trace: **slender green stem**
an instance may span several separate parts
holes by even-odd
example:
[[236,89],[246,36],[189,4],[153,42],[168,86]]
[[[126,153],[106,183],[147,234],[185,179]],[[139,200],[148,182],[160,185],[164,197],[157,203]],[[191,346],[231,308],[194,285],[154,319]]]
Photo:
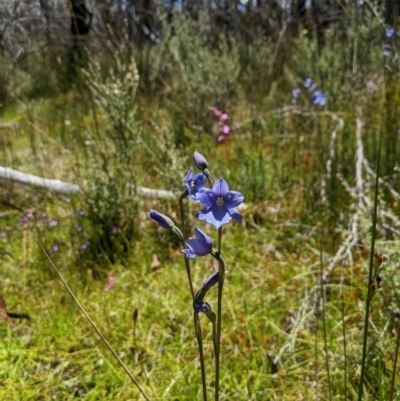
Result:
[[393,401],[394,388],[395,384],[395,379],[397,371],[397,365],[398,357],[400,342],[400,325],[398,325],[397,330],[397,337],[396,346],[394,363],[390,389],[389,401]]
[[189,261],[184,254],[185,265],[187,273],[190,289],[192,297],[192,301],[194,298],[194,291],[192,282],[191,278],[190,265]]
[[318,373],[319,369],[318,360],[318,310],[317,308],[315,315],[315,333],[314,348],[315,362],[314,366],[315,370],[315,401],[319,401]]
[[128,376],[143,396],[146,401],[150,401],[150,399],[145,392],[136,379],[109,343],[101,333],[95,324],[89,316],[74,294],[61,274],[45,250],[40,242],[35,238],[35,239],[41,248],[43,252],[66,289],[86,319],[112,354],[118,362]]
[[324,288],[323,271],[322,248],[322,244],[320,247],[320,271],[321,275],[320,280],[321,300],[322,304],[322,319],[323,329],[324,345],[325,359],[327,375],[328,382],[329,400],[332,401],[331,383],[330,372],[329,358],[328,354],[327,335],[326,321],[325,310],[325,299]]
[[185,239],[187,236],[185,224],[185,220],[184,205],[183,200],[185,196],[186,192],[179,197],[179,203],[181,219],[182,231]]
[[343,348],[344,363],[344,367],[343,371],[344,377],[344,400],[346,401],[347,399],[347,392],[348,394],[347,385],[347,350],[346,329],[345,313],[344,294],[344,268],[342,265],[341,291],[341,304],[342,326]]
[[362,401],[363,392],[363,388],[365,372],[365,365],[367,349],[368,332],[369,320],[370,306],[371,296],[371,286],[370,284],[373,278],[374,264],[375,243],[376,235],[377,215],[378,201],[379,179],[380,162],[381,156],[381,150],[382,136],[381,134],[378,155],[376,176],[375,185],[374,207],[373,212],[372,231],[372,235],[370,253],[369,274],[366,304],[363,341],[363,346],[361,364],[361,370],[359,387],[358,396],[358,401]]
[[[206,382],[205,364],[204,357],[202,336],[200,320],[198,314],[194,311],[194,323],[197,341],[198,343],[200,361],[201,369],[202,382],[203,394],[203,400],[207,401]],[[187,195],[186,191],[179,198],[179,203],[181,219],[182,229],[183,235],[186,239],[186,230],[184,208],[183,200]],[[193,302],[195,294],[191,277],[190,264],[189,259],[184,254],[184,261],[188,278],[192,300]],[[182,244],[185,248],[186,245],[183,240]]]
[[[179,201],[180,213],[181,217],[182,231],[184,238],[186,238],[185,219],[184,209],[183,200],[186,195],[186,192],[179,197]],[[190,265],[189,260],[185,257],[187,256],[183,255],[184,257],[185,265],[189,284],[192,297],[192,301],[194,298],[194,292],[193,285],[191,277]],[[187,246],[186,245],[183,240],[182,244],[185,248]]]
[[218,305],[217,320],[216,339],[216,343],[215,350],[216,348],[215,363],[215,401],[219,401],[220,367],[220,346],[221,338],[222,316],[222,297],[224,281],[225,273],[225,264],[221,254],[222,230],[222,226],[218,230],[218,252],[219,272],[218,295]]
[[217,329],[216,322],[215,319],[212,323],[212,333],[213,339],[214,353],[216,356],[217,352]]
[[201,368],[202,383],[203,393],[203,401],[207,401],[206,377],[205,368],[204,358],[203,345],[202,338],[201,325],[198,313],[194,312],[194,323],[198,344],[200,360]]

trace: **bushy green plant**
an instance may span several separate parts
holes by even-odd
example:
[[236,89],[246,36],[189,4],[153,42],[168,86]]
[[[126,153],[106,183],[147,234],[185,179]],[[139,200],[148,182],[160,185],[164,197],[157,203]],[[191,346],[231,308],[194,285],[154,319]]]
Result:
[[138,212],[138,202],[135,193],[135,188],[137,176],[137,167],[135,163],[136,152],[140,139],[140,129],[135,117],[135,108],[133,103],[139,79],[134,59],[125,60],[121,57],[116,59],[105,75],[99,64],[93,63],[85,74],[87,78],[87,84],[92,94],[93,104],[93,111],[96,121],[96,132],[86,138],[86,150],[87,161],[85,169],[82,173],[84,180],[84,199],[86,206],[87,216],[93,225],[93,236],[89,243],[94,255],[100,254],[113,262],[120,261],[121,255],[127,255],[130,241],[137,236],[138,232],[135,218]]
[[226,36],[220,35],[214,44],[210,44],[202,33],[201,22],[195,22],[186,18],[182,15],[177,15],[174,21],[175,35],[171,39],[169,49],[174,60],[174,74],[170,77],[172,81],[172,88],[173,102],[172,106],[176,115],[185,122],[195,133],[202,133],[204,128],[209,129],[212,124],[209,108],[215,106],[223,110],[227,110],[235,105],[235,98],[238,91],[238,81],[240,70],[238,49],[233,39],[229,41]]

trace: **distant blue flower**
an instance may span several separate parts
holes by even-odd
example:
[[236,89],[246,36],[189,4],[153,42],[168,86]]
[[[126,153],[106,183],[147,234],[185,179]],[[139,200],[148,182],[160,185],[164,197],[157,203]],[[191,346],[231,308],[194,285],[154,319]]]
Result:
[[390,52],[391,48],[390,44],[387,43],[382,46],[383,51],[383,55],[387,57],[391,56],[390,55]]
[[292,95],[295,99],[296,98],[298,97],[300,93],[300,89],[298,88],[296,88],[292,90]]
[[236,207],[243,203],[244,197],[240,192],[234,191],[229,191],[228,185],[224,179],[220,177],[214,184],[212,189],[206,188],[202,188],[197,194],[196,198],[205,208],[198,212],[195,217],[201,220],[205,220],[209,223],[214,225],[218,229],[223,225],[228,223],[231,218],[236,221],[242,221],[243,219],[242,215],[237,211]]
[[7,234],[4,232],[0,232],[0,237],[6,237]]
[[49,222],[49,226],[52,227],[53,227],[57,226],[58,222],[56,220],[52,220]]
[[21,221],[23,223],[21,224],[25,224],[28,223],[29,219],[27,216],[24,216]]
[[206,169],[208,166],[207,162],[204,156],[199,153],[200,152],[195,151],[194,154],[194,161],[197,168],[202,171]]
[[395,33],[395,32],[394,28],[391,27],[386,30],[386,36],[390,41],[394,39]]
[[199,190],[204,186],[207,181],[207,177],[202,173],[197,174],[193,177],[193,168],[190,168],[190,169],[184,180],[184,184],[186,188],[188,194],[194,199],[196,195]]
[[314,104],[318,105],[322,107],[326,105],[326,94],[321,91],[316,91],[313,93],[312,100],[313,104]]
[[55,245],[51,248],[53,252],[57,252],[59,249],[60,248],[56,245]]
[[80,210],[76,213],[80,216],[84,216],[84,212],[81,210]]
[[311,78],[307,78],[304,82],[303,84],[305,88],[309,88],[310,87],[312,83],[312,79]]
[[182,252],[185,253],[187,258],[194,258],[200,256],[204,256],[212,252],[212,242],[211,238],[198,228],[196,227],[194,230],[196,239],[189,239],[185,241],[188,247],[187,249],[183,249]]
[[309,89],[311,92],[315,91],[317,86],[314,82],[314,85],[313,83]]
[[164,215],[156,211],[152,210],[150,210],[150,212],[148,214],[149,217],[153,220],[160,226],[163,228],[168,229],[172,228],[174,225],[174,224],[171,219]]
[[212,312],[211,306],[205,301],[201,300],[197,300],[194,304],[194,308],[197,314],[198,313],[207,313],[205,314]]

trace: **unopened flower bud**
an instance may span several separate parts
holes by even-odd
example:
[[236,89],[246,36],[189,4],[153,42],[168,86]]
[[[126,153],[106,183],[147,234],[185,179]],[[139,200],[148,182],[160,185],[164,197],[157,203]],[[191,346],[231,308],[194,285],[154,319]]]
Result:
[[206,169],[208,165],[206,159],[201,154],[196,151],[194,153],[194,161],[197,168],[202,171]]

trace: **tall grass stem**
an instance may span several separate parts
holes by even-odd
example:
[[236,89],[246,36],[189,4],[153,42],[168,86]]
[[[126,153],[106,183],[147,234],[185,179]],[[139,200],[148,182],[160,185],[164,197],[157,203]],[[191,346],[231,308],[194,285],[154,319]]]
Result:
[[381,156],[382,134],[380,136],[377,165],[376,169],[375,190],[373,212],[371,240],[370,254],[369,271],[367,289],[366,305],[364,326],[363,341],[363,345],[361,363],[361,370],[359,387],[358,394],[358,401],[362,401],[363,391],[363,385],[365,374],[365,366],[367,351],[368,332],[369,322],[370,307],[371,295],[371,283],[373,278],[375,245],[376,233],[377,217],[378,201],[379,183],[379,179]]
[[328,353],[327,336],[326,320],[325,309],[325,300],[324,285],[323,270],[322,247],[322,243],[320,246],[320,274],[321,272],[320,281],[321,298],[322,308],[322,316],[323,332],[324,344],[325,360],[328,383],[329,400],[332,401],[332,397],[330,371],[329,357]]
[[397,334],[396,347],[394,360],[393,369],[391,380],[390,390],[389,401],[393,401],[394,389],[395,385],[395,381],[397,370],[398,355],[399,351],[400,341],[400,326],[398,323],[397,330]]
[[128,368],[117,354],[113,348],[105,338],[94,323],[76,297],[59,271],[38,239],[34,237],[34,238],[39,245],[49,262],[61,281],[68,292],[86,319],[115,358],[123,369],[127,375],[137,388],[144,397],[146,401],[150,401],[150,399],[142,388],[137,380],[133,375]]

